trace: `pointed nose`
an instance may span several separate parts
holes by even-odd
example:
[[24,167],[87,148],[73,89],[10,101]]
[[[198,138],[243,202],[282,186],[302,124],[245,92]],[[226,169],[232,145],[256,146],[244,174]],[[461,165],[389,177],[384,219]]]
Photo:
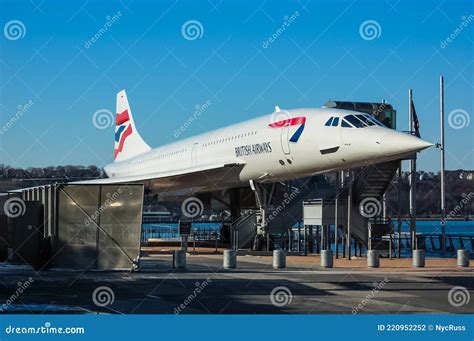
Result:
[[434,144],[412,135],[395,131],[389,131],[389,132],[381,136],[381,147],[383,153],[392,154],[399,154],[412,153],[420,151],[430,147],[434,145]]
[[429,147],[433,146],[433,144],[429,142],[425,141],[418,137],[407,134],[402,133],[398,133],[398,135],[395,142],[398,146],[397,147],[404,150],[409,151],[420,151]]

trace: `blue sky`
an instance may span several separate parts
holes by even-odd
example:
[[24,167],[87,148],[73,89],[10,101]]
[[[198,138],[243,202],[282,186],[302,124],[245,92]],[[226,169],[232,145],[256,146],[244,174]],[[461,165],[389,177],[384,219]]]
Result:
[[[180,138],[272,112],[275,104],[288,109],[299,107],[319,107],[329,100],[378,101],[385,99],[398,110],[398,128],[407,130],[408,88],[413,89],[423,139],[439,142],[439,75],[444,74],[446,85],[446,116],[453,111],[462,120],[446,126],[447,169],[474,169],[473,66],[474,21],[472,1],[221,1],[58,1],[1,1],[0,21],[4,30],[0,42],[0,163],[21,167],[74,164],[103,166],[113,160],[113,127],[98,129],[92,122],[94,113],[103,109],[115,112],[115,93],[122,88],[127,90],[135,120],[142,137],[153,147],[176,140],[174,132],[192,116],[197,105],[210,101],[211,105],[181,134]],[[418,168],[433,171],[439,170],[438,151],[433,148],[419,155]],[[374,20],[378,26],[376,36],[362,36],[359,29],[366,20]],[[183,24],[191,20],[199,21],[198,37],[182,35]],[[13,19],[21,22],[20,33],[7,30]],[[292,15],[293,19],[280,34],[276,32]],[[270,43],[264,44],[274,33],[277,37]],[[94,43],[87,43],[95,34],[99,37]],[[101,31],[108,20],[111,24]],[[468,126],[462,118],[471,120]]]

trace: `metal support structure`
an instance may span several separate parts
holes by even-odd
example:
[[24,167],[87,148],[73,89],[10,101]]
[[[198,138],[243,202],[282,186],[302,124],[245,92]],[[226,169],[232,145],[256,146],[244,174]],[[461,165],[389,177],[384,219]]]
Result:
[[[410,159],[410,165],[409,186],[410,190],[409,194],[410,212],[410,228],[412,243],[412,252],[417,249],[416,236],[416,152],[412,159]],[[413,96],[412,89],[409,89],[409,99],[408,103],[409,107],[409,123],[410,133],[413,133],[414,127],[412,107],[411,102],[412,104]]]
[[317,249],[317,253],[320,253],[320,251],[325,249],[326,239],[326,230],[324,225],[321,226],[316,229],[319,231],[319,246],[321,246]]
[[304,240],[304,255],[307,256],[307,245],[308,247],[307,242],[307,227],[305,224],[303,228],[304,230],[303,234]]
[[335,258],[337,259],[339,255],[338,240],[338,217],[339,195],[340,175],[339,171],[336,171],[335,183],[336,183],[335,204],[335,224],[334,222],[335,228],[334,240],[335,246]]
[[301,242],[300,238],[301,232],[301,228],[298,223],[297,234],[297,252],[300,253],[301,251]]
[[387,219],[387,207],[386,196],[386,192],[384,192],[382,196],[382,216],[384,223]]
[[[254,192],[257,205],[259,209],[260,215],[260,220],[257,224],[256,238],[263,238],[266,242],[266,251],[269,251],[270,241],[267,220],[266,216],[267,210],[267,204],[268,204],[265,191],[263,187],[258,183],[251,180],[249,182],[251,188]],[[256,243],[253,244],[256,245]]]
[[350,261],[351,259],[351,216],[352,206],[353,184],[352,171],[349,171],[350,176],[349,183],[349,190],[347,202],[347,210],[348,208],[347,217],[347,231],[346,242],[347,256]]
[[368,241],[367,245],[368,250],[372,250],[372,224],[370,223],[367,224],[368,230]]
[[401,205],[402,184],[402,161],[400,160],[398,172],[398,194],[397,198],[398,202],[397,223],[398,239],[397,237],[398,258],[401,258],[401,242],[402,220],[401,210],[402,204]]
[[440,183],[441,187],[440,191],[441,199],[441,229],[442,227],[441,236],[441,247],[442,253],[446,253],[446,221],[445,198],[445,150],[444,127],[444,78],[442,75],[440,78],[440,139],[441,137],[440,146]]

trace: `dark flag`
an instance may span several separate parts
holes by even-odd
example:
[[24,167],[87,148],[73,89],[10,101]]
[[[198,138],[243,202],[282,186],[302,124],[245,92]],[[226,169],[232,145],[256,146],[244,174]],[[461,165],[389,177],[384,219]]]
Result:
[[413,99],[411,101],[411,106],[413,123],[413,127],[411,127],[411,129],[414,128],[415,136],[419,137],[420,139],[419,123],[414,104]]

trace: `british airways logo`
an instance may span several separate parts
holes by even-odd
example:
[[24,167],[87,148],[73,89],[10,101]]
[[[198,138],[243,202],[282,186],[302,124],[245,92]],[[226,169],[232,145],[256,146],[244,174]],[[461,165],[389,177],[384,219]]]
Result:
[[306,117],[303,116],[301,117],[290,118],[282,120],[269,124],[268,126],[272,128],[281,128],[289,126],[300,125],[298,129],[296,131],[291,137],[289,141],[292,142],[296,143],[299,139],[304,129],[306,121]]
[[132,131],[132,127],[130,123],[130,119],[129,114],[127,109],[121,113],[117,113],[116,118],[116,126],[115,139],[116,147],[114,151],[114,158],[118,157],[117,156],[123,149],[126,138],[131,135]]
[[272,152],[272,148],[270,142],[264,142],[262,143],[258,143],[240,146],[235,147],[235,153],[236,157],[255,155],[266,153],[270,153]]

